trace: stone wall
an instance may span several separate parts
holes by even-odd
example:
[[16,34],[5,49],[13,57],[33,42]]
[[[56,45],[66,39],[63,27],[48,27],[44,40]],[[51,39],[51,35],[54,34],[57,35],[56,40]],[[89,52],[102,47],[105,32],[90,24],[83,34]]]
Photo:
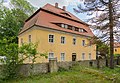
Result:
[[[22,64],[19,69],[18,74],[18,75],[23,76],[37,75],[43,73],[47,73],[53,71],[51,72],[56,72],[61,68],[63,68],[69,70],[72,66],[77,65],[90,67],[89,66],[97,67],[97,62],[98,61],[94,60],[89,61],[91,60],[86,60],[84,61],[75,61],[71,62],[73,61],[69,62],[56,62],[52,65],[49,63],[52,62],[53,64],[53,61],[51,61],[48,63],[42,63],[34,64],[33,66],[30,64]],[[106,63],[106,61],[104,60],[100,60],[100,67],[105,67]],[[118,63],[116,61],[118,60],[115,60],[115,65]],[[1,69],[4,67],[0,66],[0,72],[1,70]],[[55,66],[57,67],[54,67]]]
[[35,65],[28,64],[24,64],[20,66],[19,73],[18,74],[22,76],[24,76],[37,75],[43,73],[48,73],[49,69],[48,67],[48,63],[41,63],[37,64],[33,64]]

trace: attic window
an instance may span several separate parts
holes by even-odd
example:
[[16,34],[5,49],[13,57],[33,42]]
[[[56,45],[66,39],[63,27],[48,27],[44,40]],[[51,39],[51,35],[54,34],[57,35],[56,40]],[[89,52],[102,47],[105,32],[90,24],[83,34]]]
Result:
[[72,30],[75,31],[75,27],[72,27]]
[[84,30],[83,29],[79,29],[79,32],[84,32]]
[[63,24],[61,24],[61,27],[64,28],[66,26]]
[[66,16],[72,17],[67,13],[60,13],[62,14]]

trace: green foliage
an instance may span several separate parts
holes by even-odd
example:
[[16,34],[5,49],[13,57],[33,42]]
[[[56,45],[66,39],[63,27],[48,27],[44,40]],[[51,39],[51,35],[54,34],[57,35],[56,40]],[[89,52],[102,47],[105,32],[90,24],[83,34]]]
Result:
[[99,70],[94,68],[81,66],[73,66],[71,70],[58,72],[56,73],[52,73],[42,74],[38,76],[33,76],[25,78],[21,78],[13,80],[6,82],[7,83],[11,83],[9,82],[14,83],[119,83],[120,79],[120,75],[118,70],[120,70],[119,68],[114,68],[116,69],[112,70],[108,68],[99,69]]

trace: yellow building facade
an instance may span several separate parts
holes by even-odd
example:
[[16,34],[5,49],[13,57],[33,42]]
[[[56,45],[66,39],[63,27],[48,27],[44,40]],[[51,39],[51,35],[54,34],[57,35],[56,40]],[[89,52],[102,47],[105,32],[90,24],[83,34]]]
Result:
[[120,54],[120,43],[115,43],[114,46],[114,54]]
[[[93,36],[88,36],[90,35],[87,32],[88,25],[82,24],[80,24],[82,28],[83,27],[86,29],[82,29],[82,30],[78,28],[73,27],[69,22],[68,23],[64,23],[68,20],[64,21],[66,19],[60,20],[62,21],[61,24],[60,23],[56,22],[58,23],[56,26],[52,24],[50,25],[49,23],[49,26],[41,26],[42,24],[38,26],[39,25],[35,24],[31,26],[30,26],[26,29],[27,26],[33,23],[37,16],[33,16],[28,20],[32,20],[33,21],[26,22],[25,26],[23,28],[18,37],[19,37],[19,46],[23,45],[21,44],[23,43],[27,43],[31,42],[34,43],[38,42],[38,46],[37,50],[41,53],[45,53],[45,51],[48,55],[48,59],[41,57],[36,59],[36,63],[47,62],[48,62],[50,58],[57,58],[57,61],[72,61],[89,60],[95,60],[96,58],[96,45],[90,45],[90,41],[89,39]],[[27,60],[23,62],[25,63],[29,63],[32,61],[28,60]],[[42,19],[43,23],[44,23],[49,20],[46,20]],[[53,25],[54,29],[48,27],[52,27],[50,26]],[[40,21],[38,17],[37,20],[38,22],[35,23],[37,23]],[[62,27],[63,26],[62,24],[64,24],[65,28]],[[92,33],[89,29],[88,32]],[[70,28],[76,28],[74,29],[68,29]],[[51,16],[50,17],[50,18],[54,19]],[[75,30],[78,32],[76,32],[73,30]],[[45,15],[46,13],[42,14]],[[42,23],[41,21],[39,24]],[[72,23],[75,24],[75,22]],[[58,27],[58,29],[55,28]],[[49,15],[47,16],[49,17]],[[45,24],[47,25],[47,23]],[[60,27],[58,26],[62,26]],[[79,33],[80,31],[80,35]],[[87,33],[88,35],[86,35]],[[72,15],[71,16],[72,18]],[[56,18],[57,20],[57,17]],[[61,30],[62,29],[64,30]]]

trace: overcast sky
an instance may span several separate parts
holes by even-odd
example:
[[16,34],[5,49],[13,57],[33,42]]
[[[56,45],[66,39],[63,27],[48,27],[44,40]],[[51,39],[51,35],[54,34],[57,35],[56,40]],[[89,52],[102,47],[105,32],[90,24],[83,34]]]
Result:
[[[71,12],[73,14],[79,18],[80,19],[84,21],[88,18],[87,17],[85,14],[76,14],[73,10],[73,8],[77,8],[77,6],[80,2],[81,3],[82,0],[28,0],[32,5],[38,8],[42,7],[46,4],[48,3],[54,5],[55,5],[56,1],[59,5],[59,7],[63,8],[61,7],[66,6],[67,11]],[[9,0],[4,0],[4,4],[7,6],[8,6]]]

